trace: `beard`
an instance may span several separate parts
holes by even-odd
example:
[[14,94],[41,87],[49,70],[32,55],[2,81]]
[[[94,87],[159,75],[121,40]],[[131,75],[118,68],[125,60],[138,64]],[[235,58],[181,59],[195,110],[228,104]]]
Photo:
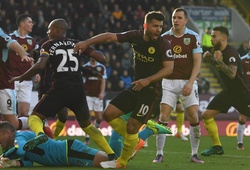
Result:
[[146,32],[145,33],[150,41],[156,41],[156,39],[154,39],[153,34],[152,32],[146,30]]
[[215,44],[213,48],[214,48],[214,51],[219,50],[221,46],[221,42],[217,42],[219,43]]

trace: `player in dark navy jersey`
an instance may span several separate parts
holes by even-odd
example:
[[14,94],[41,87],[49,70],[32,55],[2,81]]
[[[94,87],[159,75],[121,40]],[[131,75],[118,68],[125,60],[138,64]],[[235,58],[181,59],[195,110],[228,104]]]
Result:
[[[54,117],[62,108],[66,107],[72,110],[75,114],[80,126],[98,145],[112,160],[114,157],[114,153],[99,130],[92,125],[89,118],[90,118],[88,107],[86,100],[86,96],[82,79],[80,60],[79,56],[73,53],[73,48],[77,40],[66,38],[66,33],[68,29],[68,23],[63,19],[55,19],[49,24],[48,31],[49,40],[42,45],[40,52],[40,57],[37,63],[23,75],[13,78],[14,81],[22,81],[26,78],[38,73],[42,69],[45,67],[48,61],[50,62],[53,73],[53,83],[50,89],[35,107],[29,119],[30,129],[34,131],[38,136],[33,140],[32,140],[25,145],[25,150],[31,150],[38,144],[46,140],[46,136],[43,132],[42,128],[43,124],[42,120],[48,117]],[[96,55],[97,51],[89,47],[84,52],[87,56],[92,57],[101,62],[104,60],[103,55]]]
[[223,90],[214,97],[210,102],[206,109],[202,114],[202,118],[207,131],[210,137],[212,138],[213,146],[208,149],[201,152],[201,155],[205,156],[209,156],[215,154],[220,155],[224,154],[223,148],[219,138],[218,129],[217,125],[214,119],[215,116],[220,113],[227,113],[229,108],[232,106],[240,113],[248,117],[250,116],[250,109],[249,105],[250,101],[250,87],[249,83],[243,73],[240,56],[236,50],[232,46],[228,45],[228,41],[229,33],[228,29],[222,26],[218,26],[213,28],[211,35],[212,35],[212,42],[214,50],[213,54],[206,52],[204,53],[203,58],[210,60],[218,71],[220,76],[223,83]]
[[[105,168],[121,168],[125,167],[138,142],[138,129],[150,118],[154,104],[161,95],[161,80],[172,73],[174,60],[172,56],[171,47],[169,41],[160,36],[162,31],[164,16],[160,11],[153,11],[146,14],[144,24],[144,31],[133,30],[121,33],[106,33],[100,34],[94,37],[76,44],[75,52],[82,51],[91,45],[100,43],[117,42],[121,43],[126,42],[130,43],[133,50],[135,66],[135,75],[134,73],[135,80],[129,88],[124,90],[110,102],[104,112],[104,118],[112,127],[118,133],[124,137],[124,144],[121,156],[115,161],[111,161],[100,163]],[[129,113],[129,112],[133,112],[127,122],[120,118],[121,115]]]

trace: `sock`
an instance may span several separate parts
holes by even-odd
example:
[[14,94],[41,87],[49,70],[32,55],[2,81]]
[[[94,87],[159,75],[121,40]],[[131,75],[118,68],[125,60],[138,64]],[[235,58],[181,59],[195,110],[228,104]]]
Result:
[[113,129],[125,139],[127,134],[127,126],[126,128],[127,121],[123,120],[125,119],[119,118],[115,118],[117,119],[114,119],[107,123],[113,128]]
[[153,130],[149,128],[146,126],[143,130],[138,133],[139,138],[140,138],[145,141],[148,137],[154,134]]
[[123,140],[122,136],[117,133],[116,131],[112,130],[112,132],[109,140],[109,144],[112,149],[118,157],[121,155],[121,151],[123,146]]
[[57,138],[58,137],[60,133],[63,129],[65,127],[65,123],[62,122],[58,119],[57,119],[55,128],[53,136],[55,137],[53,138]]
[[180,112],[182,113],[177,113],[176,119],[177,129],[177,133],[182,134],[182,127],[184,123],[184,112]]
[[156,143],[157,151],[156,155],[160,154],[163,155],[163,151],[165,143],[166,138],[166,134],[159,134],[157,135],[156,136]]
[[90,137],[101,149],[102,150],[108,155],[110,154],[114,154],[114,152],[111,148],[106,140],[102,134],[101,131],[100,131],[91,124],[90,125],[84,128],[81,129],[90,136]]
[[18,119],[19,123],[19,127],[18,130],[24,129],[28,129],[29,128],[28,121],[28,117],[19,117]]
[[139,140],[138,135],[139,134],[127,134],[127,136],[124,141],[124,144],[121,155],[117,160],[118,163],[122,166],[126,166],[127,163],[135,149],[137,145]]
[[242,124],[238,123],[237,128],[237,139],[238,143],[243,143],[244,133],[245,128],[245,124]]
[[43,122],[38,116],[34,115],[30,115],[28,118],[28,121],[30,129],[37,135],[41,132],[44,133],[43,126]]
[[190,140],[192,152],[191,154],[192,154],[191,156],[198,153],[199,143],[200,145],[200,140],[201,132],[200,125],[196,126],[190,126]]
[[222,146],[219,138],[218,129],[217,125],[214,119],[215,118],[210,118],[212,119],[203,119],[204,125],[209,135],[212,138],[213,146],[219,145],[217,146]]

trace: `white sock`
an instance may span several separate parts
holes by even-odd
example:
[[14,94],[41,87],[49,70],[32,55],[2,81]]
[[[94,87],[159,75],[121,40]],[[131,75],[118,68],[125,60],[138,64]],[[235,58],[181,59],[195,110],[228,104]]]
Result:
[[242,124],[238,123],[237,130],[237,139],[238,143],[243,143],[244,133],[245,128],[245,124]]
[[165,143],[166,138],[166,134],[159,134],[157,135],[156,136],[156,143],[157,151],[156,155],[160,154],[163,155],[163,151]]
[[200,125],[194,127],[192,126],[190,126],[190,140],[192,152],[192,155],[191,156],[198,153],[199,143],[200,145],[200,140],[201,132]]
[[22,125],[21,129],[28,129],[29,128],[28,121],[28,117],[20,117],[18,118],[22,123]]

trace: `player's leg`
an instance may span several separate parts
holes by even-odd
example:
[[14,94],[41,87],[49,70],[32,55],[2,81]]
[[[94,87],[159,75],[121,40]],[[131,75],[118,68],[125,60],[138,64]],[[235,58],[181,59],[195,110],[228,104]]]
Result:
[[93,110],[95,114],[95,118],[94,125],[96,128],[99,128],[101,124],[102,120],[103,108],[103,100],[98,99],[100,98],[94,97],[94,106]]
[[200,145],[201,130],[199,121],[198,112],[198,105],[193,105],[187,108],[186,107],[187,116],[188,114],[188,119],[190,123],[190,141],[192,153],[191,154],[191,162],[200,163],[204,163],[204,161],[199,158],[198,155],[199,143]]
[[15,84],[15,88],[17,96],[18,108],[18,116],[25,116],[27,117],[29,113],[31,98],[32,90],[33,86],[33,82],[31,81],[26,81],[20,82],[22,83],[16,81]]
[[28,151],[29,150],[33,149],[33,148],[44,140],[48,139],[47,135],[44,134],[44,130],[43,128],[44,124],[43,120],[47,118],[48,117],[55,117],[56,113],[63,108],[64,104],[63,103],[63,99],[66,97],[60,92],[64,89],[62,88],[61,90],[57,91],[58,90],[53,90],[51,91],[43,97],[43,100],[40,100],[36,106],[34,107],[33,111],[29,117],[28,120],[29,126],[32,131],[37,135],[37,137],[28,141],[24,146],[24,150]]
[[200,163],[204,163],[204,161],[199,158],[198,157],[198,151],[200,142],[201,130],[199,120],[198,111],[199,107],[199,103],[198,86],[196,81],[193,85],[193,87],[190,95],[185,97],[183,96],[181,96],[181,102],[182,100],[184,107],[185,105],[185,110],[187,114],[190,125],[190,141],[192,153],[191,154],[191,162]]
[[[100,167],[100,163],[108,160],[108,156],[103,152],[93,148],[89,147],[82,142],[78,140],[67,140],[67,144],[66,148],[68,152],[68,158],[67,158],[69,167],[70,166],[79,166],[96,167]],[[88,155],[90,156],[85,156]]]
[[215,154],[220,155],[224,154],[224,149],[223,151],[222,145],[219,138],[218,127],[214,119],[214,117],[221,111],[213,110],[205,110],[202,114],[202,118],[203,122],[208,134],[211,138],[212,140],[213,146],[208,149],[201,152],[201,155],[205,156],[209,156]]
[[18,130],[22,129],[26,129],[29,127],[28,124],[28,119],[27,117],[23,117],[17,118],[16,111],[16,96],[14,90],[8,89],[3,89],[5,90],[0,90],[0,108],[3,120],[8,121]]
[[[207,130],[208,135],[210,136],[212,140],[213,146],[208,149],[201,152],[201,155],[205,156],[209,156],[215,154],[220,155],[224,154],[224,152],[219,136],[218,127],[215,120],[214,119],[215,116],[220,113],[227,113],[227,112],[231,105],[231,100],[230,99],[232,95],[233,94],[229,94],[227,91],[223,90],[219,93],[211,100],[206,109],[202,114],[201,116],[206,130]],[[235,99],[232,100],[235,101]],[[240,100],[239,100],[240,102],[242,101]]]
[[183,107],[181,102],[180,99],[179,99],[177,103],[175,111],[176,113],[176,118],[177,132],[175,136],[175,137],[179,138],[183,141],[188,141],[188,138],[187,137],[183,135],[182,130],[183,124],[184,126],[184,121],[185,117]]
[[247,117],[244,115],[240,114],[239,119],[239,121],[237,127],[237,149],[240,150],[244,150],[243,144],[244,134],[245,128],[245,124],[247,120]]
[[[163,160],[164,150],[163,152],[164,148],[166,139],[166,134],[158,134],[156,138],[156,144],[157,150],[155,159],[152,161],[155,163],[162,162]],[[161,123],[165,126],[167,126],[168,122],[169,121],[172,109],[173,108],[169,105],[164,103],[161,103],[160,106],[160,112],[159,123]]]
[[[112,132],[109,140],[109,144],[115,153],[117,157],[118,155],[118,158],[121,154],[121,152],[123,145],[123,139],[121,135],[116,132],[117,131],[112,130]],[[130,113],[121,115],[121,118],[126,121],[127,121],[132,113],[131,111]]]
[[57,113],[58,119],[57,118],[55,129],[53,134],[54,138],[57,138],[65,126],[68,116],[68,108],[65,107],[62,109]]
[[[84,132],[89,135],[92,140],[108,155],[110,159],[114,159],[115,157],[114,151],[111,148],[106,140],[102,134],[100,130],[93,126],[90,120],[90,116],[88,107],[86,99],[83,95],[81,98],[81,99],[71,99],[71,104],[69,108],[70,109],[75,113],[77,121]],[[82,89],[78,89],[77,93],[81,92],[85,94],[84,90]],[[119,114],[118,118],[120,116]]]

